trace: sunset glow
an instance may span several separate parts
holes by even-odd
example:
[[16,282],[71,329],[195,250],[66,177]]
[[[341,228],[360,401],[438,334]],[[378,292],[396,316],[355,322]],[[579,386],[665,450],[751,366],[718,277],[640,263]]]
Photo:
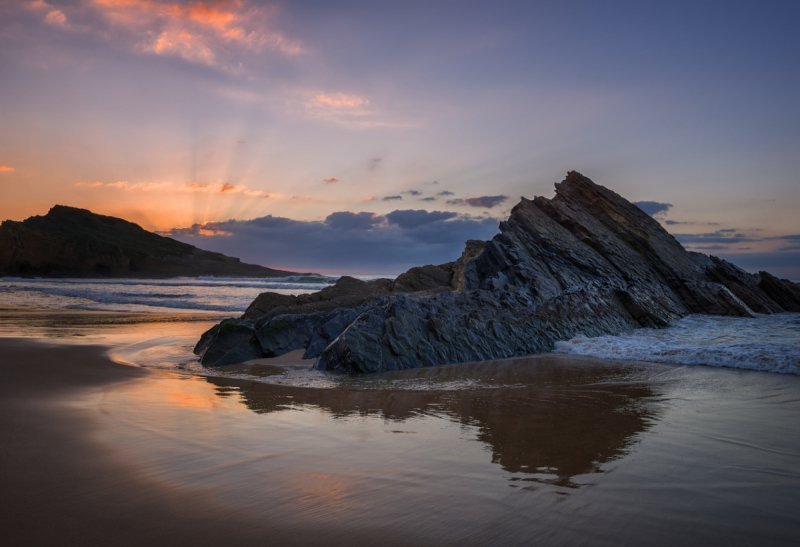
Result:
[[[789,5],[759,12],[743,9],[721,19],[714,9],[681,2],[633,13],[620,5],[585,3],[576,11],[543,4],[504,4],[491,11],[466,3],[457,12],[438,3],[425,10],[398,6],[321,6],[305,2],[141,0],[13,0],[2,7],[0,73],[4,130],[0,136],[0,217],[18,220],[44,213],[57,202],[125,218],[152,230],[170,231],[208,222],[247,221],[270,217],[323,225],[330,214],[346,211],[385,215],[393,211],[450,210],[463,228],[453,240],[487,235],[476,223],[503,221],[521,196],[552,196],[552,185],[574,168],[633,201],[670,205],[654,214],[688,249],[740,258],[752,269],[774,262],[800,271],[798,124],[800,112],[792,92],[800,75],[795,62],[800,44],[789,24],[798,13]],[[253,251],[247,259],[265,263],[272,260]],[[215,237],[205,236],[203,244],[220,251]],[[444,260],[453,260],[460,251],[446,247]]]

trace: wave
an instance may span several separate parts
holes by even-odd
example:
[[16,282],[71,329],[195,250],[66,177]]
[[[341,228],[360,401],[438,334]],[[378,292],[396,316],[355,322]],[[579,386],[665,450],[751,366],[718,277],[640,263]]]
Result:
[[[107,286],[112,285],[137,286],[184,287],[232,287],[236,288],[289,289],[320,290],[331,285],[328,281],[336,278],[271,278],[265,279],[235,278],[172,278],[168,280],[149,280],[127,278],[113,279],[60,279],[38,278],[31,279],[6,277],[1,280],[7,283],[13,283],[15,288],[17,283],[65,285]],[[0,288],[13,288],[9,285],[0,285]]]
[[243,278],[175,278],[164,280],[142,279],[50,279],[0,278],[0,293],[22,305],[79,309],[96,309],[140,312],[174,310],[216,311],[230,313],[242,313],[259,294],[266,291],[274,291],[283,294],[303,294],[318,291],[329,286],[325,278],[304,276],[294,277],[259,279]]
[[684,365],[703,365],[764,371],[791,374],[800,374],[800,313],[784,313],[753,318],[735,318],[699,315],[691,315],[664,329],[639,329],[616,336],[604,336],[592,338],[578,336],[568,341],[557,342],[554,351],[563,353],[613,359],[646,361]]

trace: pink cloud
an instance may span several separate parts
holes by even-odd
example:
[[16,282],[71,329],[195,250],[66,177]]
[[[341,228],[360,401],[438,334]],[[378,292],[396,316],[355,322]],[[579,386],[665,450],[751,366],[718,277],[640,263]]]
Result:
[[8,172],[15,171],[15,168],[3,165],[1,166],[0,167],[0,172]]
[[26,4],[28,8],[39,11],[49,10],[42,20],[49,25],[95,34],[109,41],[140,53],[176,56],[188,61],[225,69],[238,68],[242,65],[236,57],[249,52],[259,53],[270,49],[289,56],[303,53],[304,49],[300,43],[271,28],[276,9],[262,6],[242,0],[195,1],[196,2],[149,0],[87,0],[75,4],[55,7],[41,0]]
[[261,190],[253,190],[243,185],[233,185],[229,183],[217,184],[186,183],[179,189],[186,191],[214,193],[235,194],[240,194],[251,197],[259,197],[268,198],[273,196]]
[[170,188],[172,185],[167,182],[160,182],[156,183],[148,182],[139,182],[132,184],[127,181],[120,181],[111,183],[97,182],[79,182],[74,185],[75,187],[94,188],[104,187],[105,188],[114,188],[129,191],[148,191],[166,189]]
[[348,96],[338,92],[337,94],[329,96],[322,94],[317,94],[314,100],[316,105],[336,108],[353,108],[369,104],[369,101],[356,96]]
[[324,182],[329,183],[334,183],[339,182],[339,179],[335,177],[329,177],[331,178],[323,179]]
[[44,21],[49,24],[54,26],[63,27],[67,27],[67,20],[65,15],[59,10],[53,10],[48,13],[45,17]]

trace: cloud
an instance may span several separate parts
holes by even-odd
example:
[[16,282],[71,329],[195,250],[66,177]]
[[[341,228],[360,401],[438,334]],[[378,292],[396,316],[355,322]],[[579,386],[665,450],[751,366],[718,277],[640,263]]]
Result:
[[139,182],[131,184],[127,181],[118,181],[113,183],[95,182],[79,182],[74,185],[75,187],[92,188],[114,188],[129,191],[148,191],[166,189],[172,187],[172,184],[168,182]]
[[448,200],[446,204],[455,205],[466,205],[474,207],[487,208],[493,208],[509,198],[501,195],[499,196],[492,196],[472,197],[464,199],[458,199]]
[[330,183],[334,183],[339,182],[339,179],[335,177],[329,177],[331,178],[323,179],[323,182]]
[[[758,243],[779,242],[784,244],[773,251],[778,253],[785,252],[791,252],[800,250],[800,234],[793,234],[777,236],[761,237],[753,234],[762,230],[758,229],[740,230],[734,228],[730,229],[721,229],[711,233],[689,234],[672,234],[681,243],[688,246],[693,250],[704,251],[732,251],[736,252],[751,249],[751,247],[740,247],[744,243]],[[751,232],[749,235],[742,232]]]
[[[716,244],[717,245],[701,246],[694,246],[692,250],[713,251],[726,250],[730,250],[730,247],[726,245],[722,245]],[[738,247],[737,250],[749,250],[751,247]]]
[[244,185],[235,185],[228,183],[218,183],[214,184],[208,183],[187,183],[180,187],[180,190],[185,191],[209,193],[238,194],[254,197],[268,198],[272,196],[266,192],[258,190],[253,190]]
[[429,202],[435,201],[438,199],[435,197],[427,197],[423,198],[420,198],[420,201],[424,201]]
[[782,252],[796,251],[800,250],[800,233],[795,235],[789,235],[770,237],[764,239],[774,241],[783,241],[789,243],[785,245],[778,248],[777,251]]
[[[50,11],[42,18],[45,24],[84,32],[139,53],[179,57],[187,61],[231,70],[241,66],[239,57],[247,52],[257,54],[270,49],[289,57],[303,53],[304,49],[300,43],[271,28],[276,10],[241,0],[226,0],[185,2],[150,0],[88,0],[83,2],[71,3]],[[30,4],[33,9],[53,8],[44,2],[38,1]]]
[[443,191],[442,191],[437,194],[439,196],[450,196],[454,195],[454,193],[449,191],[445,191],[447,190]]
[[403,200],[402,196],[398,195],[394,195],[396,196],[387,196],[382,198],[382,201]]
[[352,95],[348,96],[338,92],[337,94],[329,96],[322,94],[317,94],[314,100],[316,105],[339,109],[340,108],[355,108],[369,104],[368,100]]
[[44,22],[53,26],[60,27],[67,27],[67,20],[65,15],[59,10],[53,10],[48,13],[44,18]]
[[4,165],[3,165],[1,166],[0,167],[0,172],[10,172],[15,171],[15,168]]
[[376,157],[371,158],[369,162],[368,161],[367,170],[369,172],[373,172],[379,167],[381,162],[382,162],[382,158],[376,156]]
[[409,190],[407,191],[401,192],[401,194],[408,194],[412,196],[417,196],[422,195],[422,192],[415,190]]
[[333,212],[325,218],[325,224],[335,230],[369,230],[374,226],[385,221],[385,218],[370,212],[361,212],[357,213],[349,212]]
[[763,241],[763,238],[752,238],[734,229],[726,229],[710,233],[690,234],[672,234],[681,244],[707,244],[711,243],[734,244],[739,243]]
[[455,212],[437,211],[429,212],[425,210],[396,210],[386,215],[390,224],[396,225],[402,228],[413,228],[441,220],[448,220],[458,216]]
[[658,215],[662,215],[666,213],[673,205],[668,203],[663,203],[651,201],[639,201],[633,203],[636,205],[643,211],[647,214],[654,217]]
[[663,223],[670,226],[675,225],[701,225],[716,226],[720,224],[716,222],[704,222],[684,221],[664,220]]
[[[243,185],[233,185],[229,183],[213,184],[191,183],[187,183],[177,188],[177,191],[185,191],[194,192],[232,194],[265,198],[272,197],[267,192],[256,190],[252,190]],[[168,191],[176,191],[175,185],[169,182],[144,182],[130,183],[127,181],[121,181],[110,183],[101,182],[78,182],[74,186],[80,188],[114,188],[129,191],[153,191],[157,190]]]
[[160,233],[202,248],[239,257],[244,261],[300,271],[326,271],[330,273],[371,274],[395,275],[417,265],[445,263],[456,259],[461,255],[466,239],[488,240],[498,232],[498,222],[493,219],[477,220],[457,218],[445,218],[449,213],[423,211],[418,218],[406,211],[394,211],[385,217],[393,217],[397,222],[383,222],[384,218],[370,213],[337,212],[330,215],[323,221],[298,221],[287,218],[268,216],[246,221],[230,221],[201,224]]

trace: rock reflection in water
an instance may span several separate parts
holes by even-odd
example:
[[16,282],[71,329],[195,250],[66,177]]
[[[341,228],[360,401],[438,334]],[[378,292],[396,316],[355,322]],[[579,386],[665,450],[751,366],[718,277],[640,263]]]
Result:
[[[435,415],[477,429],[477,438],[491,450],[493,462],[512,475],[509,480],[544,482],[564,487],[579,487],[572,479],[580,475],[602,472],[602,465],[626,454],[636,441],[637,435],[647,429],[657,416],[659,396],[649,379],[663,367],[657,366],[607,363],[561,355],[545,355],[526,358],[401,371],[357,378],[341,378],[339,387],[332,389],[314,389],[215,377],[207,378],[222,398],[238,393],[245,405],[256,413],[279,412],[300,407],[315,407],[327,412],[334,418],[377,415],[388,421],[402,422],[421,415]],[[452,389],[452,385],[469,387]]]

